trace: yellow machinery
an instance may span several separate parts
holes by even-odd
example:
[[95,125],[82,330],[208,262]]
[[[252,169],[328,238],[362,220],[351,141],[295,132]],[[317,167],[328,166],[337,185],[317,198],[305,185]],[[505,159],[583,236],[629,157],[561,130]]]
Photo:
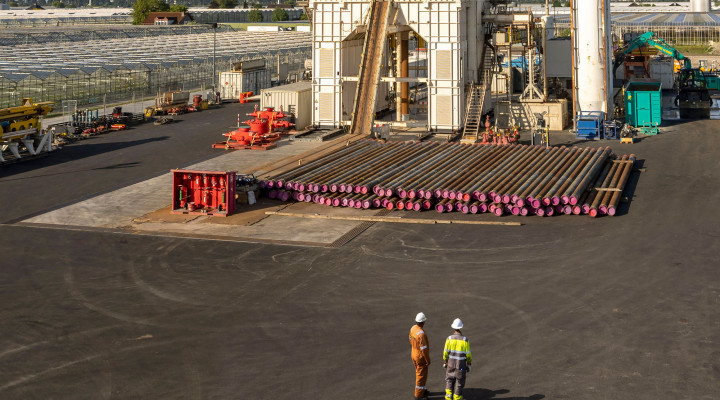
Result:
[[23,98],[21,106],[0,109],[0,151],[0,163],[7,161],[3,156],[6,152],[15,159],[20,159],[25,150],[31,156],[54,150],[52,133],[42,131],[40,117],[52,111],[53,102],[34,103],[28,98]]

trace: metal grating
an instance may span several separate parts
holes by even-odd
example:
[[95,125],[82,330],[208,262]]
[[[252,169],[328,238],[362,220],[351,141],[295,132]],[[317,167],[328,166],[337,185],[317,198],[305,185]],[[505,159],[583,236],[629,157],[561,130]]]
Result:
[[453,75],[452,70],[452,52],[449,50],[438,50],[435,55],[436,61],[436,75],[437,79],[452,79]]
[[[368,229],[377,222],[372,221],[364,222],[358,225],[354,228],[344,234],[333,242],[327,245],[326,247],[331,248],[338,248],[348,243]],[[376,216],[386,216],[391,213],[391,210],[382,209],[373,215]]]
[[443,125],[448,126],[452,125],[452,120],[453,116],[452,111],[452,96],[444,95],[436,95],[435,98],[435,102],[434,106],[435,110],[435,120],[437,125]]
[[318,72],[318,78],[333,78],[335,70],[334,65],[334,49],[319,49]]
[[333,120],[334,114],[334,93],[318,93],[319,99],[319,116],[320,120]]

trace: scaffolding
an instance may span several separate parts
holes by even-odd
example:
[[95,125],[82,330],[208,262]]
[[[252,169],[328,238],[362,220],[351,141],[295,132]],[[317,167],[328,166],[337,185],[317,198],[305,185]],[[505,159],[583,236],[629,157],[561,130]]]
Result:
[[0,108],[15,106],[24,98],[31,98],[34,102],[49,101],[77,100],[79,106],[97,105],[154,96],[169,89],[193,90],[210,88],[217,84],[212,72],[229,70],[234,62],[264,58],[272,73],[278,69],[273,67],[279,62],[288,66],[288,71],[304,70],[304,61],[311,56],[311,33],[287,31],[283,32],[218,32],[214,41],[212,33],[164,37],[126,38],[68,43],[52,46],[32,44],[0,48]]

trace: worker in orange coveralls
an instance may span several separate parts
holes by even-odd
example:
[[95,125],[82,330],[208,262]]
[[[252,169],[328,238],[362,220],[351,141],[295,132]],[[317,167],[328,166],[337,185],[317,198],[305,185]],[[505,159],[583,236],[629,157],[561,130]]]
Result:
[[417,314],[415,321],[417,323],[410,329],[409,339],[411,346],[411,357],[415,366],[416,375],[415,394],[415,400],[427,399],[428,391],[425,386],[426,384],[430,362],[428,338],[423,329],[427,317],[421,312]]

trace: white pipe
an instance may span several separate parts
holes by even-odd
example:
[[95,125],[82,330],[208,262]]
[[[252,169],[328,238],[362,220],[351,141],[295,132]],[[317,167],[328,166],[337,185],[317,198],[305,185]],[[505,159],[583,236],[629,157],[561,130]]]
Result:
[[691,0],[690,3],[691,12],[709,12],[711,8],[710,4],[710,0]]
[[573,44],[577,47],[576,70],[577,100],[576,98],[577,111],[602,111],[612,113],[611,104],[612,81],[610,77],[612,56],[610,38],[609,0],[574,0],[574,19],[575,27],[572,31],[576,36]]

